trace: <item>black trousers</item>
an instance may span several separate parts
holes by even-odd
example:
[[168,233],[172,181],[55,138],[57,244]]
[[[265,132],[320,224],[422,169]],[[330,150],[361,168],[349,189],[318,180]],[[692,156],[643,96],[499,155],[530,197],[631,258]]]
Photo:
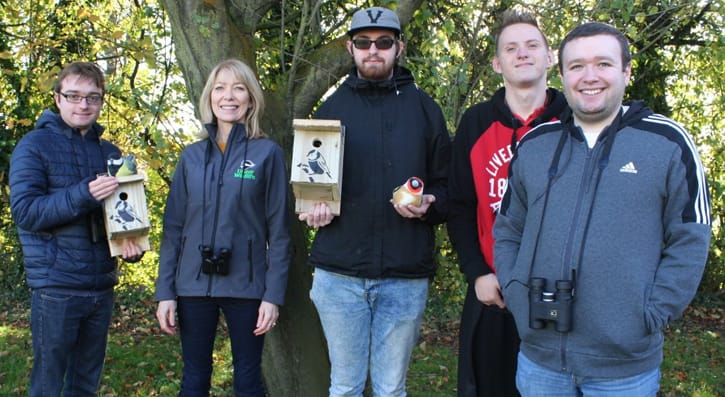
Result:
[[487,306],[478,301],[471,287],[465,301],[461,326],[460,343],[458,393],[459,397],[514,397],[519,396],[515,383],[518,353],[520,341],[513,316],[508,310],[499,308],[495,306]]
[[496,396],[505,397],[518,396],[515,381],[518,354],[520,341],[513,316],[508,310],[502,310],[496,306],[483,306],[478,323],[475,329],[473,341],[473,362],[474,374],[476,381],[477,397],[492,397]]

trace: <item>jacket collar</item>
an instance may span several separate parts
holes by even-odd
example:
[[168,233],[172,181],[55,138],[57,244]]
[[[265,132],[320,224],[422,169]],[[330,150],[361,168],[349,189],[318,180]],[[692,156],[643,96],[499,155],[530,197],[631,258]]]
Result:
[[395,65],[393,76],[391,79],[377,81],[361,79],[358,75],[357,68],[353,66],[350,71],[348,77],[345,81],[344,84],[355,90],[389,91],[396,90],[406,85],[414,83],[414,78],[411,71],[403,66]]
[[[533,127],[556,118],[567,108],[566,104],[566,100],[563,93],[553,88],[547,88],[547,97],[545,107],[539,116],[529,123]],[[505,100],[505,88],[501,86],[494,94],[491,100],[495,109],[499,116],[498,119],[511,128],[517,128],[522,127],[517,119],[511,111]]]
[[[50,110],[45,109],[36,124],[36,129],[48,128],[64,136],[69,139],[75,134],[81,135],[78,129],[70,127],[65,123],[60,115]],[[83,138],[87,139],[100,140],[101,137],[104,131],[104,127],[97,123],[94,123]]]
[[[617,123],[612,130],[611,126],[605,128],[605,131],[618,131],[637,122],[654,113],[651,109],[650,109],[641,101],[631,101],[623,103],[623,108],[619,111],[624,113],[614,119],[613,124]],[[561,113],[559,118],[563,124],[570,127],[570,130],[575,130],[573,114],[572,110],[567,106]],[[626,108],[626,111],[622,111]]]
[[[246,125],[242,123],[235,123],[230,131],[229,140],[233,140],[237,142],[243,141],[246,137],[247,132],[246,129]],[[204,126],[208,134],[210,140],[215,140],[218,132],[218,125],[215,123],[207,123]]]

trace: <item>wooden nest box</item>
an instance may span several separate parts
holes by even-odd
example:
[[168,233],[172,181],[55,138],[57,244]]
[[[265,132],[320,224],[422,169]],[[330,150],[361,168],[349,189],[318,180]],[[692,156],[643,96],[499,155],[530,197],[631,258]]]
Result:
[[326,202],[334,215],[339,215],[342,189],[343,160],[344,150],[344,129],[339,120],[305,119],[293,119],[294,138],[290,180],[295,197],[295,209],[296,213],[308,212],[317,202]]
[[143,251],[151,250],[148,235],[150,227],[144,187],[144,175],[118,176],[119,185],[112,195],[104,199],[104,216],[106,230],[111,256],[118,256],[122,254],[123,240],[132,237]]

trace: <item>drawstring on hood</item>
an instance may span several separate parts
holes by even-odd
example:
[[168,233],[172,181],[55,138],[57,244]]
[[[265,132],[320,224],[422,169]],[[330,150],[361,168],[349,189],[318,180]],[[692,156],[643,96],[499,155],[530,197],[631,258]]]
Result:
[[[626,113],[624,107],[621,107],[617,115],[610,125],[606,127],[599,137],[598,141],[606,140],[602,153],[597,162],[598,173],[592,194],[594,198],[588,212],[583,231],[582,245],[577,263],[581,263],[582,257],[594,206],[596,201],[597,193],[602,173],[609,163],[609,158],[617,132],[653,113],[640,100],[622,106],[627,106]],[[560,160],[565,144],[569,137],[581,140],[585,140],[581,128],[575,125],[572,111],[568,106],[562,113],[560,118],[563,129],[551,162],[548,172],[548,180],[544,198],[542,213],[539,226],[539,231],[543,225],[548,203],[550,189],[554,179],[558,173]],[[529,270],[530,276],[538,249],[539,235],[537,234]],[[571,271],[571,279],[575,284],[576,272],[575,267]]]

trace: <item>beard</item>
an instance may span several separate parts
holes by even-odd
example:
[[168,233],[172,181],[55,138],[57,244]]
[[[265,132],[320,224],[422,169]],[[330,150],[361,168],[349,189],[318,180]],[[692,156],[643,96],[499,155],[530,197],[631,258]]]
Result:
[[[378,81],[386,80],[392,77],[395,62],[389,63],[383,58],[375,56],[364,59],[360,62],[357,62],[356,66],[358,71],[358,76],[363,79],[367,80]],[[374,60],[378,62],[372,63],[367,61]]]

